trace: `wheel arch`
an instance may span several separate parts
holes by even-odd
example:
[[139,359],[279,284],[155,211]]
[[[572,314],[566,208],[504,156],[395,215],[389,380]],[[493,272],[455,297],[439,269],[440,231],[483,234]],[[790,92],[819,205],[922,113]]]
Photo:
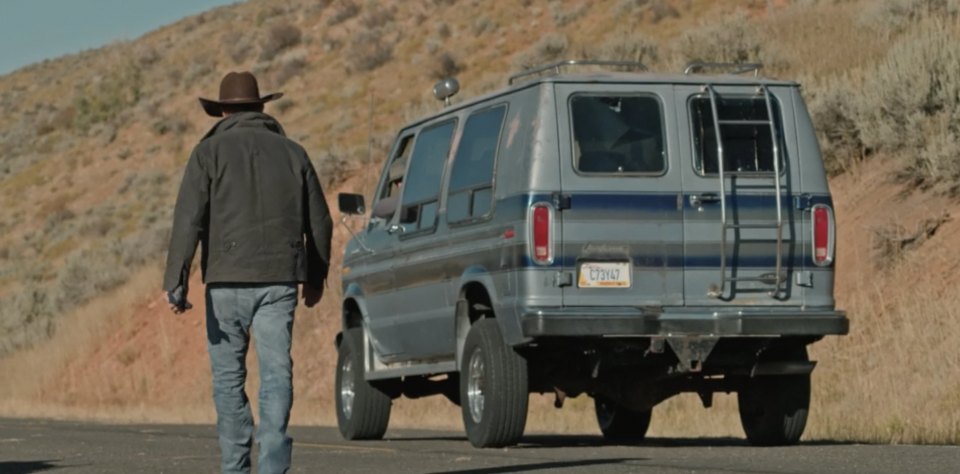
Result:
[[358,327],[362,328],[364,324],[364,318],[367,313],[366,308],[366,303],[361,289],[356,283],[352,283],[347,288],[344,293],[342,305],[341,322],[341,330],[337,332],[336,341],[337,348],[341,344],[344,332],[351,328]]
[[492,318],[502,325],[502,321],[496,318],[495,306],[495,284],[492,277],[484,266],[475,265],[467,268],[460,277],[459,288],[455,310],[456,360],[459,369],[466,339],[471,326],[477,321],[484,318]]

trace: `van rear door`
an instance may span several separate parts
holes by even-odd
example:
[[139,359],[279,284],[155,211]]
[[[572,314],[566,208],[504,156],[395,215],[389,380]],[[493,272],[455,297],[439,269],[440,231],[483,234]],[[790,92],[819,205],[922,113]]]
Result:
[[[677,119],[669,106],[673,100],[672,86],[660,84],[588,84],[556,83],[555,87],[562,191],[557,198],[552,200],[554,221],[559,229],[555,242],[561,282],[564,306],[605,306],[638,307],[683,304],[683,224],[680,198],[681,174],[675,155]],[[536,226],[537,214],[531,218]]]
[[684,297],[687,306],[800,304],[803,296],[794,294],[792,282],[795,273],[802,270],[802,249],[799,243],[802,224],[792,198],[800,188],[799,157],[796,153],[796,128],[793,115],[793,96],[790,86],[749,84],[723,85],[705,83],[701,85],[675,85],[675,107],[680,115],[679,147],[682,158],[684,266]]

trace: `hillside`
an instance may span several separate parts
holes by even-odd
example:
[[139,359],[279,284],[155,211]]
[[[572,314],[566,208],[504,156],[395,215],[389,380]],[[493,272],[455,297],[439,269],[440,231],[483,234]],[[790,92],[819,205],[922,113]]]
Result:
[[[830,166],[839,224],[838,299],[852,319],[852,335],[815,344],[814,404],[808,437],[883,442],[960,442],[960,355],[954,346],[960,338],[959,298],[955,293],[960,254],[952,244],[960,228],[949,216],[959,214],[960,156],[960,2],[951,0],[829,1],[639,0],[482,2],[478,0],[386,1],[255,1],[218,8],[153,31],[138,39],[37,64],[0,77],[0,374],[0,415],[45,416],[168,421],[209,421],[212,417],[201,310],[174,318],[159,299],[159,279],[176,189],[190,148],[214,121],[200,111],[196,96],[215,97],[219,79],[226,71],[250,69],[259,75],[264,93],[282,89],[286,97],[267,108],[312,155],[331,203],[338,191],[369,191],[394,132],[406,121],[440,106],[428,93],[435,79],[455,73],[464,87],[460,99],[500,87],[509,73],[554,59],[575,57],[642,60],[654,70],[677,71],[689,60],[763,61],[765,75],[801,81]],[[333,283],[320,307],[297,313],[294,423],[332,423],[333,337],[337,329],[339,288]],[[717,407],[706,412],[682,396],[654,412],[654,435],[740,435],[732,397],[720,397]],[[583,396],[558,413],[538,397],[530,429],[596,431]],[[400,401],[398,422],[458,428],[459,414],[449,402]],[[335,237],[337,259],[349,234],[339,225]],[[195,291],[194,305],[202,309],[202,295]]]

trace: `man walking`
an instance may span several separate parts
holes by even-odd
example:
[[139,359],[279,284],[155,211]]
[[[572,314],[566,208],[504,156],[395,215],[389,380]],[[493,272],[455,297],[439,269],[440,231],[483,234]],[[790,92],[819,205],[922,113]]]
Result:
[[204,109],[210,116],[223,117],[203,138],[190,155],[178,196],[163,288],[173,311],[179,314],[190,308],[187,297],[191,263],[198,243],[202,246],[201,266],[206,289],[206,324],[213,379],[213,396],[216,408],[222,473],[249,472],[253,424],[251,409],[244,388],[246,376],[245,358],[252,332],[255,340],[260,373],[259,422],[256,438],[260,450],[258,465],[259,473],[283,473],[289,469],[293,442],[286,433],[292,401],[292,361],[290,356],[294,311],[297,304],[297,283],[302,283],[304,305],[313,307],[321,298],[329,263],[332,222],[316,173],[304,149],[287,137],[277,120],[263,112],[264,104],[281,96],[280,92],[261,97],[256,79],[250,72],[229,73],[221,81],[218,100],[199,99]]

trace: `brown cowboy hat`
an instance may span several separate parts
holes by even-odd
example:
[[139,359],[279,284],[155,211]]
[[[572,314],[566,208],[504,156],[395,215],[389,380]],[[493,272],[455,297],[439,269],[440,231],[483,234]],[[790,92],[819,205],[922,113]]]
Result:
[[218,100],[199,98],[200,103],[207,114],[214,117],[223,117],[223,105],[261,104],[281,98],[284,93],[276,93],[260,96],[257,80],[253,74],[246,72],[229,72],[221,81]]

